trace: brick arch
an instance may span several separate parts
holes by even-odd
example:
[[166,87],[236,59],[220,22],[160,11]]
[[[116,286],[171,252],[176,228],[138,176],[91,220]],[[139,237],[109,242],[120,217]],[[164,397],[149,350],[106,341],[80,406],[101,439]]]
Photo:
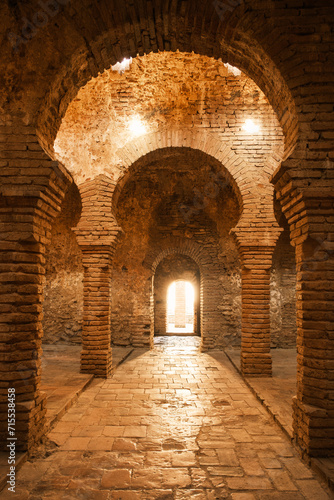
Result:
[[240,213],[242,213],[244,208],[244,197],[248,192],[249,187],[245,180],[245,172],[250,172],[245,161],[236,152],[232,150],[228,142],[222,142],[208,134],[192,130],[182,129],[172,130],[162,130],[136,139],[130,142],[125,146],[117,151],[117,155],[121,158],[125,171],[124,175],[118,181],[113,200],[113,207],[117,206],[119,196],[130,175],[131,167],[142,158],[146,156],[148,160],[157,160],[163,155],[166,150],[185,148],[199,151],[218,161],[222,166],[238,200],[240,208]]
[[[79,89],[89,81],[124,57],[134,57],[146,53],[162,51],[172,51],[193,52],[222,60],[238,67],[257,84],[267,97],[278,117],[285,135],[285,157],[290,153],[297,141],[297,115],[293,98],[286,81],[274,60],[269,55],[266,37],[261,33],[257,33],[255,39],[252,21],[255,9],[246,11],[242,3],[232,12],[226,12],[221,23],[215,8],[215,2],[202,2],[198,0],[191,2],[169,2],[168,6],[154,5],[154,10],[144,2],[142,13],[120,0],[115,0],[115,9],[105,9],[98,30],[87,33],[80,45],[63,66],[57,71],[41,106],[38,121],[38,133],[44,148],[52,155],[52,147],[62,119],[70,102],[74,99]],[[271,21],[269,17],[263,22],[264,30],[268,30]],[[278,64],[283,64],[278,55],[274,52]],[[261,25],[260,13],[257,12],[257,23]],[[275,9],[274,2],[270,2],[273,13]],[[116,20],[112,11],[119,13]],[[149,30],[150,36],[143,35]]]
[[[215,291],[219,297],[217,290],[217,273],[211,257],[204,248],[197,243],[188,238],[172,237],[163,239],[151,248],[144,260],[143,266],[149,269],[153,278],[156,270],[159,264],[168,256],[174,254],[179,254],[189,256],[197,265],[200,272],[200,315],[201,347],[202,351],[215,347],[215,335],[218,333],[212,331],[212,326],[216,321],[220,314],[215,299]],[[151,332],[152,337],[151,341],[153,341],[153,329]],[[152,295],[153,293],[153,279],[152,280]],[[155,313],[152,309],[151,316]],[[153,308],[153,299],[151,303]]]
[[151,270],[153,276],[159,264],[168,256],[172,254],[179,254],[188,256],[196,263],[199,268],[201,275],[205,270],[207,265],[210,264],[210,256],[206,254],[205,250],[197,243],[187,238],[173,237],[165,238],[160,241],[150,249],[143,262],[143,266]]

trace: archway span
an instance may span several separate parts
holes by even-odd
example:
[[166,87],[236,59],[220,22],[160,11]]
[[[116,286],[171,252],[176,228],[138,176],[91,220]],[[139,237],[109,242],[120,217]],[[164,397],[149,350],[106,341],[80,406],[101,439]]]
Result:
[[150,270],[152,275],[153,276],[158,266],[164,258],[172,254],[178,254],[185,255],[193,259],[200,269],[201,274],[205,273],[206,265],[210,264],[211,259],[209,254],[197,243],[187,238],[169,237],[161,240],[151,247],[143,262],[143,266]]
[[128,181],[133,170],[137,168],[138,162],[143,160],[147,162],[163,159],[164,155],[173,153],[173,151],[185,152],[188,150],[201,152],[220,163],[222,169],[219,173],[213,174],[212,178],[208,179],[208,185],[214,183],[218,189],[230,184],[237,198],[240,209],[240,217],[244,207],[243,195],[248,191],[248,185],[238,180],[244,177],[244,172],[247,171],[247,166],[242,158],[239,157],[230,147],[228,143],[222,143],[216,139],[209,136],[203,140],[202,134],[190,133],[185,130],[176,130],[174,134],[169,131],[164,131],[145,137],[134,140],[116,153],[122,158],[127,169],[124,174],[119,180],[115,189],[113,200],[114,209],[116,209],[121,192]]
[[[216,347],[224,342],[224,335],[222,335],[222,320],[218,305],[221,299],[219,288],[216,281],[217,277],[217,269],[211,255],[202,246],[188,238],[169,237],[162,239],[153,246],[147,254],[143,263],[143,266],[149,269],[152,279],[152,284],[151,317],[154,318],[153,301],[153,296],[154,292],[153,285],[153,279],[159,265],[163,260],[172,255],[183,255],[191,258],[197,265],[200,273],[199,288],[199,308],[198,313],[200,320],[201,344],[201,349],[205,350]],[[151,333],[153,340],[153,329]]]
[[[297,140],[297,115],[293,98],[281,71],[275,63],[266,50],[266,43],[257,41],[251,27],[251,21],[254,14],[252,10],[247,11],[242,3],[232,12],[227,12],[228,26],[224,19],[220,19],[213,2],[203,5],[198,1],[179,4],[175,1],[166,6],[163,13],[161,5],[156,5],[145,13],[145,21],[135,7],[125,4],[117,5],[118,19],[111,14],[99,32],[92,32],[84,39],[54,76],[40,110],[38,121],[38,134],[45,149],[52,153],[52,148],[59,126],[69,104],[75,97],[79,89],[89,81],[124,57],[133,57],[146,53],[162,51],[176,51],[193,52],[222,60],[238,67],[260,87],[268,98],[283,128],[285,137],[285,158],[289,155]],[[151,27],[151,37],[144,40],[139,35],[141,24]],[[199,25],[199,11],[204,14]],[[262,32],[255,34],[260,41]],[[268,20],[264,24],[268,30]]]

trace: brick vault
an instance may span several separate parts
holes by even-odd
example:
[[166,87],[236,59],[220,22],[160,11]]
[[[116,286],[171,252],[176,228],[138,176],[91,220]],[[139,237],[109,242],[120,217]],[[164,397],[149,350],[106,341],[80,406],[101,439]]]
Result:
[[[8,388],[16,388],[18,448],[31,452],[45,434],[46,398],[40,388],[42,343],[81,345],[81,372],[104,378],[112,376],[112,346],[153,347],[154,335],[164,333],[166,289],[171,281],[186,278],[196,284],[196,329],[202,352],[234,346],[241,348],[241,370],[244,377],[270,377],[272,373],[271,348],[297,347],[297,394],[293,401],[294,444],[308,457],[334,456],[333,220],[333,8],[325,1],[166,1],[71,1],[29,2],[7,0],[1,6],[0,179],[0,340],[1,442],[6,450]],[[115,65],[126,58],[129,62],[123,68]]]

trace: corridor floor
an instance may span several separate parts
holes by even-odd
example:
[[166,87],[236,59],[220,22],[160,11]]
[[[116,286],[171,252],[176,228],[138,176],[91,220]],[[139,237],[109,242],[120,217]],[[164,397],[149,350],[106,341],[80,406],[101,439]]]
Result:
[[39,500],[51,499],[126,500],[183,500],[187,499],[202,500],[226,499],[235,500],[324,500],[332,497],[309,468],[303,464],[285,436],[250,391],[229,361],[220,363],[208,354],[198,352],[198,338],[188,337],[182,340],[168,337],[157,339],[154,350],[148,351],[136,349],[108,381],[95,380],[49,434],[49,443],[43,453],[23,465],[16,478],[16,494],[9,492],[5,489],[0,495],[2,499]]

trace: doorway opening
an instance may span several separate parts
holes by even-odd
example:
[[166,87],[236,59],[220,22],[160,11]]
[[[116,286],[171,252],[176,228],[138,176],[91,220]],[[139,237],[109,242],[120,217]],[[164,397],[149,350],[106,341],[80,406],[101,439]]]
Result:
[[193,285],[189,282],[182,280],[177,280],[170,285],[167,292],[167,302],[166,325],[166,333],[171,334],[171,333],[180,334],[194,334],[195,328],[195,291]]
[[198,265],[191,257],[175,252],[164,257],[156,268],[152,282],[151,308],[152,320],[152,336],[201,336],[202,301],[202,278]]

